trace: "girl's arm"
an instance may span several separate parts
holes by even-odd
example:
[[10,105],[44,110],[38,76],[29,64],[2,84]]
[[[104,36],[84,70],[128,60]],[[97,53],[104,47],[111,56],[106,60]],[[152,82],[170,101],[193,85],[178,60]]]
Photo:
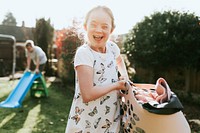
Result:
[[93,86],[93,68],[89,66],[84,65],[80,65],[75,68],[77,71],[77,75],[80,88],[81,93],[83,100],[83,102],[89,102],[98,98],[114,90],[122,90],[122,89],[126,90],[125,86],[125,80],[121,80],[112,84],[107,85],[103,86]]
[[123,59],[121,55],[116,59],[117,62],[118,70],[121,76],[120,78],[121,78],[127,81],[128,80],[129,80],[128,74],[127,71],[126,66]]

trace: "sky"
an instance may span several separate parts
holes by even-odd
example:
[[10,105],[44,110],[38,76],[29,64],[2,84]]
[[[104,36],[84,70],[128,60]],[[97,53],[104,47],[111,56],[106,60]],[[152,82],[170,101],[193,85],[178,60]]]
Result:
[[195,13],[195,15],[200,16],[200,0],[0,0],[0,24],[1,24],[7,13],[11,12],[16,19],[17,22],[17,26],[21,26],[23,21],[25,21],[25,27],[35,27],[36,19],[45,18],[46,20],[50,18],[52,26],[56,29],[61,29],[66,28],[72,24],[72,19],[76,19],[82,22],[87,12],[92,8],[98,5],[104,5],[110,8],[113,12],[115,18],[116,28],[113,34],[123,34],[129,32],[135,24],[142,21],[145,16],[149,16],[156,12],[161,12],[171,10],[184,12]]

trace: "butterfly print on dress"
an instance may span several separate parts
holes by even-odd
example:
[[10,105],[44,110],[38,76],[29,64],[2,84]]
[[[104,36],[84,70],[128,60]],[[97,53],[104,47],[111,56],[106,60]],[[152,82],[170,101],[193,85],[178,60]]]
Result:
[[78,93],[75,97],[74,99],[76,99],[80,98],[80,95],[82,94]]
[[106,66],[109,68],[113,67],[114,65],[113,61],[112,61]]
[[80,115],[84,110],[85,109],[80,109],[80,108],[76,106],[75,109],[75,115],[71,117],[72,121],[73,119],[77,125],[78,123],[79,122],[81,118],[80,119]]
[[80,120],[80,116],[77,114],[72,117],[70,118],[75,121],[76,125],[77,125]]
[[114,120],[114,122],[117,122],[119,119],[120,121],[121,115],[118,115]]
[[113,83],[118,82],[114,79],[112,79],[111,82]]
[[94,125],[95,130],[98,126],[101,119],[101,117],[99,117],[99,118],[95,120]]
[[101,65],[101,70],[97,71],[96,74],[101,74],[99,78],[98,79],[99,82],[102,83],[108,79],[103,77],[105,76],[103,76],[105,72],[105,67],[103,63],[99,64]]
[[80,109],[77,105],[75,108],[75,113],[80,115],[84,110],[85,109]]
[[108,79],[106,78],[105,78],[101,75],[98,80],[101,84],[102,83]]
[[94,60],[93,67],[96,65],[96,60]]
[[99,64],[101,65],[101,70],[97,71],[96,74],[104,74],[105,72],[105,67],[103,63]]
[[110,113],[110,107],[106,105],[105,108],[106,108],[105,115],[109,113]]
[[88,113],[88,115],[93,117],[94,115],[98,113],[96,105],[92,111]]
[[106,131],[105,129],[104,133],[108,133],[109,131],[109,129],[112,123],[107,119],[106,120],[106,124],[102,126],[102,128],[106,128]]
[[100,105],[101,105],[107,100],[111,97],[109,96],[103,96],[100,100]]
[[85,120],[86,124],[86,127],[84,128],[91,128],[91,122],[90,122],[87,120]]
[[116,55],[116,54],[113,50],[112,53],[114,56],[115,59]]

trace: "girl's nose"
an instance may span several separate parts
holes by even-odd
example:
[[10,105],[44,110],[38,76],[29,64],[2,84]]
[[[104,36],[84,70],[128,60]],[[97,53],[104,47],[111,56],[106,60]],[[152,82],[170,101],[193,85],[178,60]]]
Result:
[[102,32],[102,30],[101,26],[97,26],[95,30],[97,32]]

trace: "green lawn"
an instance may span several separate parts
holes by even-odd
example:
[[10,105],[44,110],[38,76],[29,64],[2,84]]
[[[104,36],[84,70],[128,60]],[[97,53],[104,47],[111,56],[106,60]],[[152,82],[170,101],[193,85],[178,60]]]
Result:
[[[49,96],[46,98],[32,98],[29,93],[28,93],[23,102],[23,106],[20,108],[0,108],[0,133],[64,133],[67,121],[69,110],[70,108],[73,95],[72,86],[70,90],[66,83],[64,86],[60,83],[61,82],[57,83],[51,82],[53,83],[47,83],[48,85],[48,90]],[[18,81],[8,81],[4,82],[0,82],[0,101],[4,101],[7,97],[11,90],[14,88]]]
[[[64,133],[68,117],[69,109],[70,109],[73,96],[73,91],[74,87],[70,86],[67,84],[61,84],[61,82],[47,82],[48,91],[49,95],[47,98],[32,98],[29,91],[23,102],[23,106],[20,108],[0,108],[0,133]],[[5,100],[9,94],[12,90],[18,84],[18,80],[11,81],[7,80],[4,81],[0,80],[0,102]],[[199,119],[199,108],[193,108],[186,106],[184,113],[185,112],[188,119]],[[199,133],[200,126],[196,124],[191,125],[192,129],[192,133]]]

